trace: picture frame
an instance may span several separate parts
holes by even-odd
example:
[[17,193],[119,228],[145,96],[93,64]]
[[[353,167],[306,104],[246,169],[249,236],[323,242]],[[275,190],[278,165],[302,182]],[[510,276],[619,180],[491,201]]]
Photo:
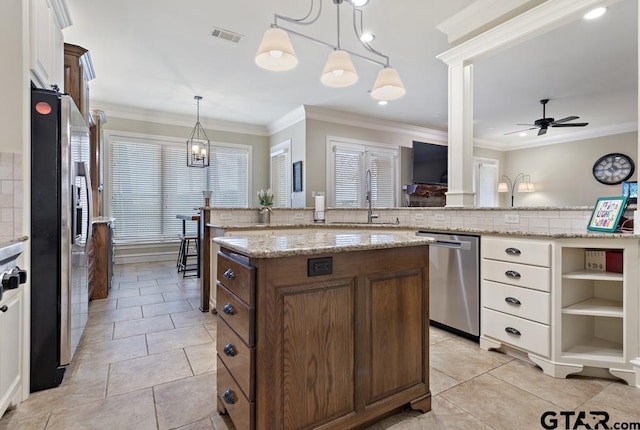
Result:
[[599,197],[596,201],[589,221],[586,229],[590,231],[609,232],[614,232],[617,230],[619,222],[626,207],[627,203],[627,196],[616,196],[614,197]]
[[301,192],[303,191],[302,182],[302,161],[298,161],[293,163],[293,192]]

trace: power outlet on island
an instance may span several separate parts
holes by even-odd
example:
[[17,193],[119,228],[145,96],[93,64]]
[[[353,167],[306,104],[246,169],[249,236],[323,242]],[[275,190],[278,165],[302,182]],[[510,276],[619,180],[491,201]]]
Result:
[[424,214],[420,213],[416,213],[418,214],[415,214],[415,220],[424,220]]
[[227,213],[223,212],[221,213],[220,214],[220,219],[223,221],[228,221],[232,219],[232,215],[231,213]]
[[519,215],[517,214],[506,214],[504,219],[505,223],[516,224],[514,223],[519,223]]
[[294,219],[297,220],[303,220],[304,218],[304,214],[300,212],[298,212],[294,214]]
[[445,219],[445,215],[441,213],[436,213],[434,217],[435,221],[444,221]]

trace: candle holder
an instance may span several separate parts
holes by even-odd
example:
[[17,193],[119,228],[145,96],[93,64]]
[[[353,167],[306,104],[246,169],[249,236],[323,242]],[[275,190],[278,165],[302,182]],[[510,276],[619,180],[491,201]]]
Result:
[[204,200],[204,207],[210,207],[210,202],[212,195],[212,191],[202,191],[203,196]]

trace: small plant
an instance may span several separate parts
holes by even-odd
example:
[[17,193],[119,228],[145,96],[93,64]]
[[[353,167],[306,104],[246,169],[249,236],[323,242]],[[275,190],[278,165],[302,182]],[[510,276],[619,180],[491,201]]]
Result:
[[260,206],[267,207],[273,205],[273,202],[274,196],[271,190],[271,189],[264,190],[262,189],[256,193],[259,201]]

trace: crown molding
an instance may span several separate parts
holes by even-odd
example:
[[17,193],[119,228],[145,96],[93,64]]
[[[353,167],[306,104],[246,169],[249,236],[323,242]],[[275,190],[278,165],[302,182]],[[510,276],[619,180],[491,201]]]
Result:
[[412,138],[424,140],[434,143],[448,144],[448,132],[397,122],[362,116],[348,112],[338,111],[304,105],[306,118],[330,122],[345,125],[370,129],[379,131],[406,135]]
[[65,0],[51,0],[51,5],[53,9],[61,29],[67,28],[72,25],[71,17],[68,9]]
[[549,31],[575,19],[594,6],[608,6],[621,0],[556,0],[545,2],[515,17],[508,21],[498,25],[475,37],[435,57],[450,65],[471,62],[502,49],[512,46],[518,43]]
[[[107,103],[91,100],[91,110],[102,110],[107,118],[112,117],[130,120],[143,121],[189,127],[193,127],[194,123],[194,117],[190,116],[154,110],[137,108],[133,107]],[[203,117],[201,116],[200,120],[205,129],[227,132],[260,136],[269,136],[269,132],[266,127],[262,126],[221,120]]]
[[269,124],[267,128],[269,135],[273,135],[303,120],[306,118],[305,113],[305,106],[301,105],[290,112],[277,119]]
[[516,150],[557,144],[594,138],[638,131],[638,121],[618,124],[582,130],[555,136],[547,135],[541,138],[536,136],[522,141],[506,143],[493,141],[488,139],[474,139],[474,146],[481,148],[502,151]]

